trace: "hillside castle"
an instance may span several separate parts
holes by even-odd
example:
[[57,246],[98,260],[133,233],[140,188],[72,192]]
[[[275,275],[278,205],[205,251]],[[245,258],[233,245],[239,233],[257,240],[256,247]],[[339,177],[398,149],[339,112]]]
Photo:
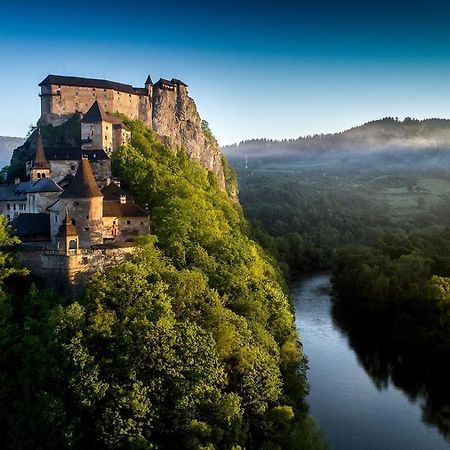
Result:
[[[0,213],[9,219],[15,232],[22,241],[18,253],[32,273],[47,281],[47,285],[63,290],[76,291],[92,273],[114,266],[133,250],[135,237],[151,233],[149,212],[142,205],[138,205],[113,176],[110,157],[117,148],[131,141],[131,132],[123,122],[110,113],[121,113],[133,119],[139,119],[158,133],[164,141],[176,149],[182,146],[190,157],[218,175],[220,183],[225,186],[220,151],[216,143],[203,133],[200,119],[193,101],[187,94],[187,85],[181,81],[161,79],[154,85],[149,75],[143,88],[105,80],[49,75],[40,83],[41,113],[38,126],[29,139],[35,148],[34,156],[25,165],[26,178],[0,188]],[[61,126],[74,115],[81,117],[80,130],[81,140],[78,145],[70,148],[44,147],[39,128],[46,125]]]

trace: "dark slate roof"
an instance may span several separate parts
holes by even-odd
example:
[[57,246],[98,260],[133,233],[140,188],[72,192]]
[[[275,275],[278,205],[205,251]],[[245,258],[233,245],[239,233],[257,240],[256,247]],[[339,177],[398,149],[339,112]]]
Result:
[[182,81],[178,79],[172,78],[171,82],[174,84],[178,84],[188,87],[188,85]]
[[47,178],[39,178],[41,179],[27,181],[16,184],[11,184],[4,186],[0,187],[0,201],[26,201],[27,197],[26,193],[53,192],[61,192],[62,188],[51,179]]
[[64,220],[61,226],[60,226],[57,234],[56,237],[64,238],[74,236],[78,236],[78,233],[75,226],[73,225],[71,220],[67,212],[66,211],[66,215]]
[[88,111],[87,111],[82,120],[83,123],[94,123],[104,121],[104,122],[108,122],[110,121],[110,117],[106,113],[96,99],[94,102]]
[[103,203],[103,217],[148,217],[149,213],[134,202],[127,202],[123,204],[116,202],[107,201]]
[[61,192],[64,190],[55,182],[49,178],[41,178],[36,180],[30,181],[30,184],[26,191],[27,193],[50,192]]
[[168,85],[174,87],[174,83],[173,83],[170,81],[166,79],[160,78],[155,84],[155,86],[160,86],[158,85],[162,84]]
[[136,93],[136,89],[132,85],[120,83],[108,80],[87,78],[70,76],[65,76],[55,75],[49,74],[38,86],[53,85],[76,86],[93,88],[114,89],[123,92],[134,94]]
[[50,236],[50,214],[40,213],[35,214],[27,213],[22,213],[14,219],[11,223],[11,225],[14,231],[14,234],[21,238],[24,238],[31,235],[41,235]]
[[153,85],[153,83],[150,75],[149,74],[145,82],[145,85]]
[[40,133],[38,130],[37,134],[36,143],[36,148],[35,157],[34,161],[32,165],[35,168],[44,168],[48,169],[50,167],[45,155],[44,149]]
[[103,197],[96,183],[91,167],[87,158],[82,158],[77,171],[72,181],[66,190],[61,194],[60,198],[84,198]]
[[86,156],[89,161],[105,160],[110,159],[104,149],[92,150],[84,150],[80,147],[76,148],[47,148],[45,151],[48,161],[67,160],[77,161],[81,160],[82,156]]
[[111,182],[101,190],[102,193],[105,201],[120,202],[120,200],[121,196],[125,195],[128,202],[129,201],[134,201],[133,197],[130,195],[122,188],[115,183]]

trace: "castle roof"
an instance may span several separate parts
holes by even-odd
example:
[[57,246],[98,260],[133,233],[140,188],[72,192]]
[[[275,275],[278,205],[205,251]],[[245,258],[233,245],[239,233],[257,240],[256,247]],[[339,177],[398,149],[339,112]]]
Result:
[[73,225],[68,213],[68,211],[66,211],[66,215],[64,220],[62,224],[59,228],[58,232],[55,237],[62,238],[78,236],[78,233],[75,226]]
[[133,197],[127,193],[124,189],[119,186],[114,182],[111,182],[100,191],[102,192],[104,199],[104,201],[119,202],[122,196],[126,196],[128,202],[129,201],[134,201]]
[[134,202],[121,203],[117,202],[108,201],[103,203],[103,217],[143,217],[147,218],[149,215],[148,211],[147,211]]
[[86,78],[82,77],[66,76],[55,75],[49,74],[38,86],[57,85],[84,87],[95,88],[112,89],[123,92],[133,94],[139,93],[138,88],[134,88],[132,85],[101,79]]
[[86,198],[103,197],[96,183],[91,167],[87,158],[83,157],[80,163],[77,171],[72,181],[66,190],[61,194],[60,198]]
[[49,164],[46,158],[42,141],[39,129],[37,133],[36,144],[36,149],[35,158],[32,166],[35,168],[44,168],[49,169]]
[[31,180],[23,182],[16,184],[11,184],[4,186],[0,187],[0,201],[27,201],[27,193],[54,192],[61,192],[62,188],[50,178],[40,178],[36,180]]
[[105,122],[109,122],[110,118],[98,102],[96,99],[81,121],[83,123],[94,123],[103,121]]
[[170,86],[174,87],[176,85],[170,81],[166,79],[161,78],[155,83],[155,87],[156,86],[162,85],[161,84]]
[[43,238],[42,240],[50,240],[50,215],[45,213],[39,213],[35,214],[31,213],[22,213],[14,219],[11,223],[14,233],[17,236],[23,240],[27,240],[33,237],[39,236]]
[[182,85],[186,87],[188,87],[188,85],[182,81],[178,79],[172,78],[171,82],[174,84],[177,84]]
[[149,85],[153,85],[153,83],[150,75],[149,74],[145,82],[145,86]]

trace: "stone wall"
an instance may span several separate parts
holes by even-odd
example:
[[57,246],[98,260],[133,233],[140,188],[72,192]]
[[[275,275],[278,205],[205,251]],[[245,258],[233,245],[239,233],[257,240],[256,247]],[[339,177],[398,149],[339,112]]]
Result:
[[[60,182],[66,175],[70,175],[74,176],[78,168],[80,161],[78,160],[50,160],[51,177],[56,183]],[[106,160],[90,161],[90,163],[94,176],[100,187],[102,187],[106,184],[106,180],[111,177],[111,161],[107,158]]]
[[130,94],[112,89],[92,88],[77,86],[51,85],[41,86],[41,117],[40,122],[43,124],[61,125],[63,123],[76,112],[85,114],[96,99],[106,111],[113,112],[120,112],[133,119],[139,119],[151,127],[151,103],[149,97],[145,94]]
[[23,249],[19,248],[16,253],[17,256],[30,271],[34,275],[42,279],[44,286],[73,295],[77,294],[93,274],[107,271],[124,260],[126,256],[133,252],[134,248],[132,245],[118,248],[88,249],[81,249],[74,251],[69,255],[56,251],[51,250]]
[[56,235],[65,218],[66,208],[69,212],[71,218],[77,230],[79,238],[79,246],[89,248],[93,244],[103,244],[103,197],[96,197],[94,198],[67,199],[63,198],[50,208],[50,220],[51,234],[52,238]]
[[56,202],[61,192],[40,192],[36,193],[27,193],[27,206],[25,212],[34,214],[39,213],[46,213],[49,206]]

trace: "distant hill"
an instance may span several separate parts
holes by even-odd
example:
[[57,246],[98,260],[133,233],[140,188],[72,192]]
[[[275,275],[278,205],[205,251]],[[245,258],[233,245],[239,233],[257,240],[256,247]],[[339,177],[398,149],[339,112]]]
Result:
[[317,153],[333,150],[363,151],[407,149],[450,149],[450,120],[444,119],[432,119],[420,120],[408,118],[402,121],[390,117],[373,121],[339,133],[315,135],[285,140],[255,139],[242,142],[238,144],[223,147],[223,151],[230,157],[247,155],[252,156],[278,156],[312,152]]
[[0,136],[0,168],[5,166],[9,164],[14,149],[19,146],[23,144],[26,138],[13,137],[5,136]]

